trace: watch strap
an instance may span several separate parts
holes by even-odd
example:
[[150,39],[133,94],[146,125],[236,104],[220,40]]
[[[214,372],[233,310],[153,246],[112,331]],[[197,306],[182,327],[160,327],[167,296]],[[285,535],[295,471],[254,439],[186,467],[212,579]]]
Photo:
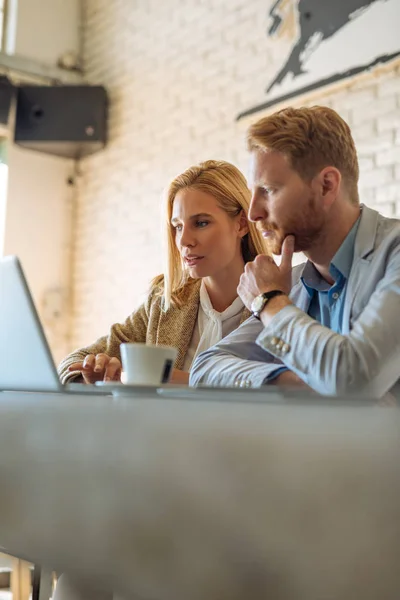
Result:
[[257,311],[253,311],[253,315],[259,320],[260,320],[260,315],[263,310],[269,301],[273,298],[280,295],[285,295],[284,291],[275,289],[264,293],[259,295],[263,297],[264,301],[261,308]]

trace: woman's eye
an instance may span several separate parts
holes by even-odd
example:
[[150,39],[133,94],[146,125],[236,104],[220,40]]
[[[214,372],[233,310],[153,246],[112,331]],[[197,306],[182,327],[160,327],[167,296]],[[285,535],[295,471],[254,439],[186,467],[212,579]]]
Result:
[[182,229],[182,225],[177,224],[177,225],[174,226],[175,231],[181,231]]
[[263,188],[263,191],[267,194],[269,195],[273,193],[273,188],[268,187],[264,187],[266,188]]
[[197,221],[196,224],[196,226],[202,228],[208,225],[210,223],[207,221]]

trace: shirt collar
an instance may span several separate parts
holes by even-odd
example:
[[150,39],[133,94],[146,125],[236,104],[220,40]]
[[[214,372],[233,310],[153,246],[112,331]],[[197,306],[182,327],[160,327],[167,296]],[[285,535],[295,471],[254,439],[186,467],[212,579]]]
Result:
[[204,280],[202,280],[200,291],[200,304],[201,308],[204,312],[207,317],[214,320],[219,320],[222,322],[240,313],[243,309],[244,305],[240,297],[236,297],[232,304],[228,307],[221,313],[215,310],[212,305],[207,290]]
[[337,271],[338,271],[348,280],[353,260],[355,241],[360,220],[361,216],[359,217],[332,259],[330,267],[330,272],[333,265]]
[[[349,276],[353,260],[355,242],[358,228],[361,216],[357,220],[334,256],[330,264],[329,270],[336,282],[341,275],[346,281]],[[301,280],[306,289],[311,294],[313,290],[322,291],[327,291],[331,286],[321,275],[311,261],[307,261],[304,267]]]

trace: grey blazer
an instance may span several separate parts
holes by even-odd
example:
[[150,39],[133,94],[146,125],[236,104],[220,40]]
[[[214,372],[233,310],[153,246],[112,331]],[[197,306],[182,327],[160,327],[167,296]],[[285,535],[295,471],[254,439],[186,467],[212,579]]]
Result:
[[356,392],[369,394],[380,398],[395,384],[400,375],[400,221],[384,217],[374,210],[364,206],[356,237],[353,261],[346,292],[342,326],[343,334],[337,334],[308,316],[309,296],[300,280],[304,264],[293,268],[291,298],[293,305],[286,307],[277,314],[266,328],[252,316],[236,330],[212,348],[198,356],[191,369],[190,384],[195,385],[199,383],[220,386],[260,387],[269,375],[280,365],[284,365],[296,374],[313,389],[322,394],[338,395]]

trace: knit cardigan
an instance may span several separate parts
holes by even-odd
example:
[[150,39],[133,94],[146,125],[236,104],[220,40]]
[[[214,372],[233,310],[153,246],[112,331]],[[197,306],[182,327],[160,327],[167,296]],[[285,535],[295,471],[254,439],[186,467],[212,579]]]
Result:
[[[180,296],[181,306],[171,306],[166,312],[162,308],[162,297],[153,290],[149,295],[146,301],[123,322],[112,325],[109,334],[100,338],[92,344],[74,351],[62,360],[58,368],[58,373],[63,384],[75,379],[82,374],[78,371],[68,371],[68,367],[75,362],[82,362],[87,355],[103,353],[120,359],[120,343],[146,343],[156,345],[172,346],[178,348],[178,354],[174,365],[178,370],[183,368],[185,358],[193,333],[197,318],[200,300],[200,290],[201,280],[197,280],[185,287]],[[251,314],[245,307],[242,312],[241,323],[248,318]]]

